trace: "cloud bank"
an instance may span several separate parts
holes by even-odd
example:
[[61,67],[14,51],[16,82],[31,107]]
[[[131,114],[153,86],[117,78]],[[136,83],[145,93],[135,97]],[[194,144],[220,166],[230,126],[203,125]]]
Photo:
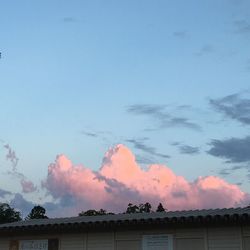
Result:
[[147,169],[143,169],[138,165],[132,152],[125,146],[120,144],[112,148],[106,153],[99,171],[94,171],[82,165],[75,165],[64,155],[60,155],[56,158],[55,162],[50,164],[48,168],[48,175],[43,184],[49,194],[58,202],[58,206],[70,213],[70,211],[78,212],[92,208],[97,209],[103,208],[115,212],[124,212],[129,202],[138,204],[139,203],[150,202],[155,207],[160,201],[170,210],[213,208],[218,208],[245,205],[249,202],[249,195],[240,190],[238,186],[230,184],[218,177],[213,176],[199,177],[193,182],[187,181],[184,177],[176,175],[172,170],[165,166],[156,164],[150,165]]

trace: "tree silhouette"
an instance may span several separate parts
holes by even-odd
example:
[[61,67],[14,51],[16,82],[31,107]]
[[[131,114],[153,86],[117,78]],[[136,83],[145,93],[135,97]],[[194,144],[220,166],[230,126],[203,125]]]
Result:
[[151,211],[151,204],[147,202],[144,204],[140,204],[139,207],[139,212],[142,213],[150,213]]
[[163,207],[162,203],[159,203],[158,207],[157,208],[156,212],[163,212],[167,210]]
[[147,202],[145,204],[141,203],[139,206],[135,205],[134,205],[131,203],[129,203],[127,209],[125,213],[131,214],[132,213],[150,213],[151,211],[151,204]]
[[22,220],[21,219],[20,212],[14,210],[14,208],[12,208],[6,203],[0,203],[0,224],[13,222]]
[[[142,203],[138,205],[130,203],[129,203],[125,212],[124,213],[124,214],[143,213],[149,213],[153,212],[151,204],[148,202],[144,203]],[[115,214],[113,213],[107,212],[107,211],[103,209],[97,210],[91,209],[89,210],[80,212],[78,215],[79,216],[95,216],[100,215]],[[156,212],[162,212],[167,210],[163,207],[162,203],[159,203]]]
[[138,213],[139,211],[139,207],[136,205],[131,204],[133,203],[129,203],[125,213],[129,214],[134,213]]
[[26,218],[26,220],[35,219],[45,219],[49,218],[45,215],[46,213],[45,207],[44,209],[43,207],[38,205],[39,206],[34,206],[34,207],[31,211]]
[[99,211],[91,209],[92,210],[83,211],[78,214],[78,216],[94,216],[101,215],[114,214],[110,212],[105,211],[107,210],[101,209]]

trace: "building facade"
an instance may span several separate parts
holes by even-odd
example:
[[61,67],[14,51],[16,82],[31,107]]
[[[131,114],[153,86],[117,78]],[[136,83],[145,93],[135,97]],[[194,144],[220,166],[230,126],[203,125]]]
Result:
[[185,211],[142,214],[124,214],[97,216],[89,217],[89,216],[69,218],[57,219],[33,220],[2,225],[0,227],[0,250],[250,250],[250,207],[245,208]]

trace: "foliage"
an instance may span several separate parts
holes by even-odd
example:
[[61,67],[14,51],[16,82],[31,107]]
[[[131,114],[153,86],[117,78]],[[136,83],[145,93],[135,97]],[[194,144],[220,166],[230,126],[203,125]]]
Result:
[[133,203],[129,203],[127,209],[125,213],[129,214],[132,213],[138,213],[139,211],[139,207],[136,205],[131,204]]
[[16,211],[15,210],[15,209],[10,207],[7,203],[0,203],[0,224],[13,222],[20,221],[21,219],[21,217],[20,212]]
[[162,203],[159,203],[158,207],[157,208],[156,212],[163,212],[167,210],[163,207]]
[[150,203],[146,202],[145,204],[140,204],[139,207],[139,212],[142,213],[150,213],[151,212],[151,208],[152,208]]
[[101,209],[99,211],[91,209],[92,210],[83,211],[78,214],[78,216],[96,216],[101,215],[114,214],[106,211],[107,210]]
[[151,204],[147,202],[144,204],[140,204],[139,206],[135,205],[134,205],[131,203],[129,203],[127,209],[125,213],[129,213],[127,214],[134,213],[150,213],[151,211]]
[[35,219],[45,219],[49,218],[45,215],[46,213],[45,207],[44,209],[43,207],[38,205],[39,206],[34,206],[34,207],[31,211],[26,218],[26,220]]

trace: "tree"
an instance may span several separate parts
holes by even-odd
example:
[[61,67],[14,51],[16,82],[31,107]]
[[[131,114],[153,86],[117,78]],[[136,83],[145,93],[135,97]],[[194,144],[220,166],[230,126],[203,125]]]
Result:
[[134,205],[131,203],[129,203],[127,209],[125,213],[150,213],[151,211],[151,204],[147,202],[148,203],[142,204],[138,205],[140,206]]
[[78,216],[96,216],[101,215],[114,214],[110,212],[105,211],[107,210],[101,209],[99,211],[91,209],[92,210],[83,211],[78,214]]
[[158,207],[157,208],[156,212],[163,212],[167,210],[163,207],[162,203],[159,203]]
[[140,204],[139,207],[139,212],[142,213],[150,213],[151,211],[151,204],[147,202],[144,204]]
[[49,218],[45,215],[46,213],[45,207],[44,209],[43,207],[38,205],[39,206],[34,206],[34,207],[31,211],[26,218],[26,220],[35,219],[45,219]]
[[7,203],[0,203],[0,224],[14,222],[19,221],[21,220],[21,216],[19,211],[15,211],[13,207],[12,209]]
[[131,204],[133,203],[129,203],[125,213],[129,213],[127,214],[134,213],[138,213],[139,211],[139,207],[136,205]]

